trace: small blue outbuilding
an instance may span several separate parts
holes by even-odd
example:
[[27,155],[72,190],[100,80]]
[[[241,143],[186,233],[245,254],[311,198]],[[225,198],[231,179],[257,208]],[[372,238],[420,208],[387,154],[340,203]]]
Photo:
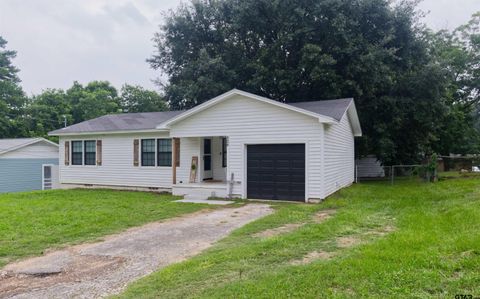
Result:
[[43,138],[18,138],[16,139],[0,139],[0,193],[37,190],[53,189],[58,187],[58,145],[55,143]]

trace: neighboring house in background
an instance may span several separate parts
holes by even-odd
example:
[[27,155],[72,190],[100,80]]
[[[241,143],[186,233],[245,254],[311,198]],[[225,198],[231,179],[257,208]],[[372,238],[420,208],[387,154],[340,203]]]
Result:
[[175,195],[231,197],[307,201],[311,199],[322,199],[354,181],[354,136],[361,136],[361,129],[353,99],[346,99],[285,104],[249,93],[234,89],[187,111],[177,111],[108,115],[51,132],[50,135],[60,136],[60,183],[65,187],[92,186],[96,187],[143,188],[172,191]]
[[17,139],[0,139],[0,193],[9,192],[26,191],[58,188],[58,145],[43,138],[19,138]]
[[380,162],[375,155],[368,155],[356,160],[356,169],[358,178],[381,178],[385,177],[385,172],[384,168]]

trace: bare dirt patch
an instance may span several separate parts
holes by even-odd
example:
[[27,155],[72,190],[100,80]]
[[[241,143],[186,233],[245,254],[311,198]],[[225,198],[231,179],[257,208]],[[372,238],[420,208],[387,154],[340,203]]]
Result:
[[336,213],[336,210],[332,209],[328,209],[330,210],[323,210],[316,213],[313,217],[313,221],[316,223],[320,223],[332,217],[332,215]]
[[276,228],[270,229],[254,234],[255,237],[266,238],[275,236],[283,234],[294,231],[295,230],[304,225],[304,223],[290,223],[292,224],[287,224]]
[[372,237],[382,237],[386,235],[395,231],[395,227],[390,225],[387,225],[373,229],[369,229],[369,230],[352,235],[339,237],[336,239],[336,243],[337,247],[342,248],[347,248],[364,243],[371,241]]
[[[367,243],[377,238],[382,237],[396,230],[395,227],[391,225],[387,225],[377,228],[359,232],[354,234],[337,237],[324,242],[325,248],[331,247],[332,242],[337,249],[333,251],[317,250],[308,253],[303,258],[290,261],[290,265],[305,265],[313,262],[317,260],[329,260],[335,257],[344,250],[360,244]],[[328,219],[336,210],[332,210],[330,211],[322,211],[316,214],[323,220]]]
[[304,256],[303,258],[298,260],[294,260],[290,262],[293,265],[303,265],[311,263],[317,260],[327,260],[331,259],[334,255],[335,254],[331,252],[321,251],[313,251]]
[[[268,229],[264,231],[259,232],[253,235],[254,237],[267,238],[291,232],[307,224],[307,221],[302,223],[290,223],[276,228]],[[318,224],[330,218],[336,211],[332,209],[328,210],[323,210],[316,213],[312,218],[313,222]]]
[[354,236],[343,236],[345,237],[340,237],[336,239],[336,243],[339,248],[348,248],[356,245],[360,243],[361,241],[360,239]]
[[396,230],[394,226],[388,225],[376,229],[370,230],[365,233],[367,235],[371,235],[384,236],[395,231]]

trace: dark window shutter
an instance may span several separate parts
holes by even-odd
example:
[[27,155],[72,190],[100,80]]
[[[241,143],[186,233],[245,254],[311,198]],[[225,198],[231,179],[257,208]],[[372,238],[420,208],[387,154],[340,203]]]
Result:
[[102,140],[97,140],[96,145],[96,162],[98,166],[101,166],[102,164]]
[[175,155],[176,159],[175,164],[178,168],[180,165],[180,138],[174,138],[175,147],[175,151],[176,153]]
[[223,138],[222,139],[222,166],[223,168],[227,167],[227,138],[225,137]]
[[133,165],[135,166],[139,166],[139,139],[134,139],[133,144]]
[[65,160],[64,162],[67,167],[70,163],[70,143],[69,141],[65,141],[65,145],[64,149],[65,153]]

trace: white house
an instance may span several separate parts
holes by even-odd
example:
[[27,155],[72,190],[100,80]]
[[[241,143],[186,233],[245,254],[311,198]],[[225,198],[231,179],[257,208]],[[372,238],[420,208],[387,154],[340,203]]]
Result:
[[59,157],[57,144],[43,138],[18,138],[16,139],[0,139],[0,193],[7,192],[12,192],[51,189],[58,188],[58,163]]
[[107,115],[49,133],[60,138],[60,183],[65,187],[93,186],[98,187],[135,188],[172,191],[175,195],[190,195],[307,201],[311,199],[322,199],[354,181],[354,137],[362,134],[353,99],[305,102],[286,104],[234,89],[189,110],[179,111]]

